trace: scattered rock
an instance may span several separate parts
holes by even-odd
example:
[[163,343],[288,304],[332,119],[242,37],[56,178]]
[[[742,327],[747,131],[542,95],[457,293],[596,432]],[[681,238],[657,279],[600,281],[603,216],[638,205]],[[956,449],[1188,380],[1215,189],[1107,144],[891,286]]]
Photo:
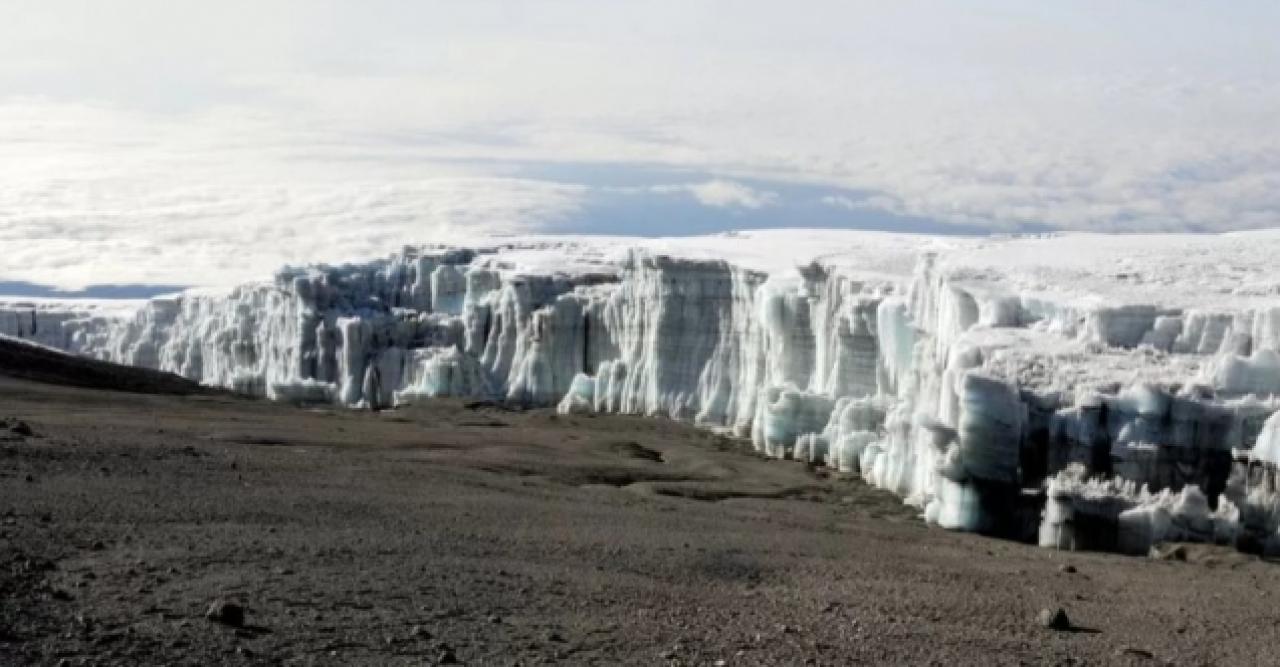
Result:
[[1158,545],[1152,546],[1149,553],[1149,557],[1156,560],[1173,561],[1179,561],[1186,562],[1188,554],[1186,546],[1180,545]]
[[26,437],[30,437],[34,436],[34,432],[30,426],[26,422],[19,420],[10,423],[9,428],[10,432],[14,434]]
[[1059,572],[1066,574],[1072,574],[1077,573],[1077,568],[1074,566],[1069,564],[1066,564],[1059,566]]
[[1065,611],[1061,607],[1054,610],[1046,609],[1041,610],[1037,617],[1038,623],[1042,626],[1046,628],[1059,631],[1071,629],[1071,623]]
[[42,559],[24,558],[19,562],[19,566],[24,572],[52,571],[57,569],[57,565],[53,561]]
[[94,640],[94,644],[98,646],[105,646],[109,644],[115,643],[124,639],[124,634],[119,632],[109,632],[98,635]]
[[206,613],[206,618],[212,621],[225,625],[233,627],[242,627],[244,624],[244,608],[240,605],[224,599],[218,599],[211,604]]

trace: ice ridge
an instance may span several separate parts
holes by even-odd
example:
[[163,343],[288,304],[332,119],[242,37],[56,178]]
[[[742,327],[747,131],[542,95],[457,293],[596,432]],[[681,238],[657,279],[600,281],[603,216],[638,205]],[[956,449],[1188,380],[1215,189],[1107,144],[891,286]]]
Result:
[[895,270],[871,270],[847,257],[770,271],[728,258],[649,247],[594,247],[589,244],[540,243],[468,248],[422,247],[369,263],[284,269],[270,282],[244,285],[226,294],[185,294],[149,300],[126,315],[79,305],[0,301],[0,332],[93,357],[170,371],[198,381],[280,400],[381,408],[439,396],[482,397],[574,413],[624,413],[674,418],[747,438],[763,453],[855,473],[917,506],[927,521],[945,528],[1011,536],[1048,547],[1141,553],[1163,540],[1209,540],[1267,553],[1280,552],[1280,415],[1280,299],[1264,293],[1222,302],[1171,303],[1167,298],[1096,299],[1027,280],[1035,271],[1005,277],[948,256],[947,248],[907,245]]

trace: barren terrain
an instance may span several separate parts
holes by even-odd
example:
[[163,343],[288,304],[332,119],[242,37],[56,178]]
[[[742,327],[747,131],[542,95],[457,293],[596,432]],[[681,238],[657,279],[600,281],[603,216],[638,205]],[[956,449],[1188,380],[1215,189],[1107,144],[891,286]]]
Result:
[[[1277,664],[1280,570],[1257,559],[1213,548],[1189,548],[1186,561],[1157,561],[1100,554],[1067,553],[927,528],[895,498],[848,478],[757,457],[735,441],[658,419],[569,417],[452,401],[381,413],[293,407],[214,393],[182,395],[130,393],[0,377],[0,495],[0,663],[32,664],[544,664]],[[221,624],[205,618],[210,604],[219,598],[245,607],[243,623]],[[1041,608],[1067,611],[1071,630],[1047,630],[1035,620]],[[132,377],[125,390],[190,392],[169,378],[148,383]],[[59,382],[61,370],[26,375]]]

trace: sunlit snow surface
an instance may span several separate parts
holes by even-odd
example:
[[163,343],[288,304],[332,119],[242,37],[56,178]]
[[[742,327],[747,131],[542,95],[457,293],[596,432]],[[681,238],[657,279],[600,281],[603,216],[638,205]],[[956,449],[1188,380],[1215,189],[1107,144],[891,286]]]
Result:
[[931,524],[1035,540],[1044,546],[1144,552],[1156,541],[1176,539],[1228,542],[1250,550],[1280,551],[1276,467],[1280,460],[1280,322],[1280,276],[1270,266],[1280,252],[1280,231],[1208,235],[1075,235],[963,238],[820,230],[770,230],[684,238],[542,237],[479,239],[470,248],[410,247],[386,259],[365,264],[284,269],[273,280],[221,293],[191,293],[130,305],[42,300],[0,302],[0,332],[104,359],[173,371],[200,381],[279,399],[380,407],[442,395],[486,396],[573,412],[615,412],[668,416],[747,437],[768,456],[800,459],[855,473],[918,506]]

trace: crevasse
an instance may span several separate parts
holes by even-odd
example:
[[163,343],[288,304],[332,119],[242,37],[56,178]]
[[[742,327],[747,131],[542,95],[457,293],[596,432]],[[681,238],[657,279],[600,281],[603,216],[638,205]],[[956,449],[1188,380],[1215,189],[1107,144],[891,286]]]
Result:
[[1155,542],[1175,539],[1225,542],[1254,551],[1280,551],[1280,501],[1276,489],[1280,444],[1280,304],[1218,310],[1084,300],[1003,284],[947,264],[932,249],[916,252],[911,271],[878,275],[818,261],[787,271],[768,273],[719,259],[683,257],[640,248],[601,259],[589,270],[528,269],[518,262],[520,247],[411,249],[369,264],[284,269],[269,283],[244,285],[224,295],[185,294],[148,301],[129,316],[11,302],[0,304],[0,331],[97,358],[170,371],[202,382],[281,400],[382,408],[440,395],[485,397],[574,413],[628,413],[680,419],[747,438],[763,453],[852,472],[918,506],[928,522],[947,528],[1010,536],[1050,547],[1144,552]]

